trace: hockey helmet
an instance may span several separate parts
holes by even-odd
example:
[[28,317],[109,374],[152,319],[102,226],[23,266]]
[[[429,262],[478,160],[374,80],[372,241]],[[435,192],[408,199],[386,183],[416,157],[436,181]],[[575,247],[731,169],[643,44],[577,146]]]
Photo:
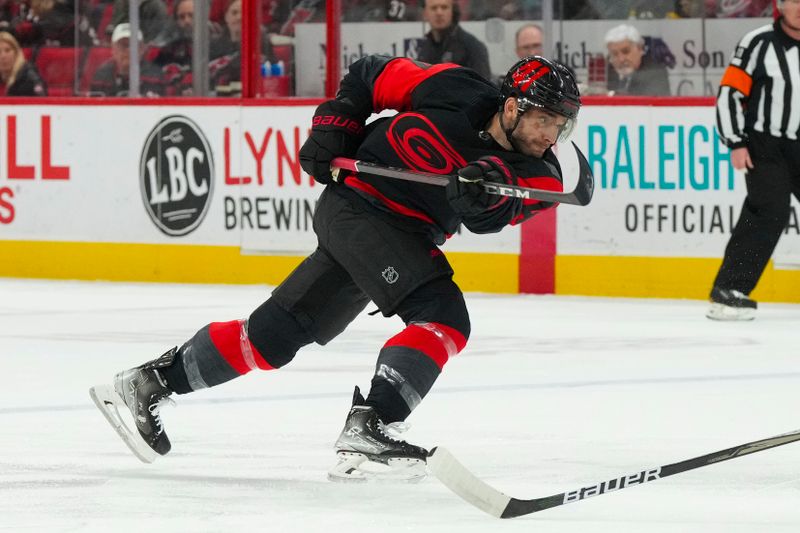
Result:
[[539,56],[529,56],[518,61],[507,73],[501,86],[501,91],[504,103],[510,96],[517,99],[518,112],[519,116],[532,108],[542,108],[567,118],[567,122],[559,134],[559,141],[566,140],[574,128],[581,102],[578,86],[573,74],[565,65]]

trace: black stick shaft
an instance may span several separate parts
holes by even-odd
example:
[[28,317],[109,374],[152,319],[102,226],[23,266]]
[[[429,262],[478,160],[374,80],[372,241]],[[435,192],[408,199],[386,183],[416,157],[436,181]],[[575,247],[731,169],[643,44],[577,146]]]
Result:
[[679,462],[635,473],[548,497],[526,500],[511,498],[501,517],[508,518],[529,514],[554,507],[580,501],[592,497],[613,492],[691,470],[795,442],[800,440],[800,430],[755,441]]

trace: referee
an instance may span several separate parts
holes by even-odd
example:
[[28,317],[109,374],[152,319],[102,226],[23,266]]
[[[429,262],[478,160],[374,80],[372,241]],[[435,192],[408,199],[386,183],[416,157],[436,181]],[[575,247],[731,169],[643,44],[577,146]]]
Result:
[[778,0],[779,17],[773,24],[763,26],[745,35],[738,44],[733,57],[723,76],[717,100],[717,124],[722,140],[731,150],[731,161],[734,168],[745,171],[747,193],[740,216],[727,245],[724,258],[710,295],[711,305],[706,317],[717,320],[753,320],[757,303],[748,297],[760,278],[789,219],[791,193],[800,198],[800,65],[800,0]]

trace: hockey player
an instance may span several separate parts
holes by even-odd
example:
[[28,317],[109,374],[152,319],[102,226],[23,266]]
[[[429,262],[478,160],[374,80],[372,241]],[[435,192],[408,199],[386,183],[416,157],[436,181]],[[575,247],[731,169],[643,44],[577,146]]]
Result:
[[[399,439],[394,431],[423,400],[449,359],[464,349],[471,330],[463,295],[452,279],[453,271],[439,246],[462,225],[475,233],[490,233],[524,221],[554,204],[488,194],[480,184],[483,180],[562,191],[561,168],[550,147],[560,138],[566,138],[574,125],[580,105],[577,83],[566,68],[536,55],[521,60],[509,70],[500,90],[471,70],[452,64],[429,65],[404,58],[368,56],[353,64],[341,84],[337,97],[319,105],[313,118],[311,134],[299,152],[302,168],[325,186],[313,219],[319,245],[249,318],[208,324],[182,345],[152,361],[116,374],[113,385],[92,387],[93,399],[135,454],[148,463],[171,448],[159,411],[170,396],[215,386],[256,369],[273,370],[290,363],[299,349],[313,342],[324,345],[342,332],[371,299],[385,316],[399,315],[406,326],[381,347],[367,398],[356,387],[352,406],[335,446],[340,461],[329,473],[330,479],[360,479],[373,476],[412,479],[423,475],[427,450]],[[454,176],[446,188],[347,172],[332,174],[330,161],[339,155],[381,164]],[[115,406],[127,406],[136,421],[136,431],[127,430]],[[387,108],[400,113],[365,125],[368,116]]]

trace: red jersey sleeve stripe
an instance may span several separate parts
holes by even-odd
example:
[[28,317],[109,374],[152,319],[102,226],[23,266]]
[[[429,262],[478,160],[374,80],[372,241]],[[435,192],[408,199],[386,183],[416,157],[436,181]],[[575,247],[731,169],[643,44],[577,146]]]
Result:
[[411,94],[418,85],[427,79],[442,71],[460,66],[452,63],[444,63],[425,67],[418,63],[406,58],[399,58],[389,62],[375,81],[373,92],[373,109],[377,112],[387,109],[394,109],[400,111],[406,111],[411,110]]

